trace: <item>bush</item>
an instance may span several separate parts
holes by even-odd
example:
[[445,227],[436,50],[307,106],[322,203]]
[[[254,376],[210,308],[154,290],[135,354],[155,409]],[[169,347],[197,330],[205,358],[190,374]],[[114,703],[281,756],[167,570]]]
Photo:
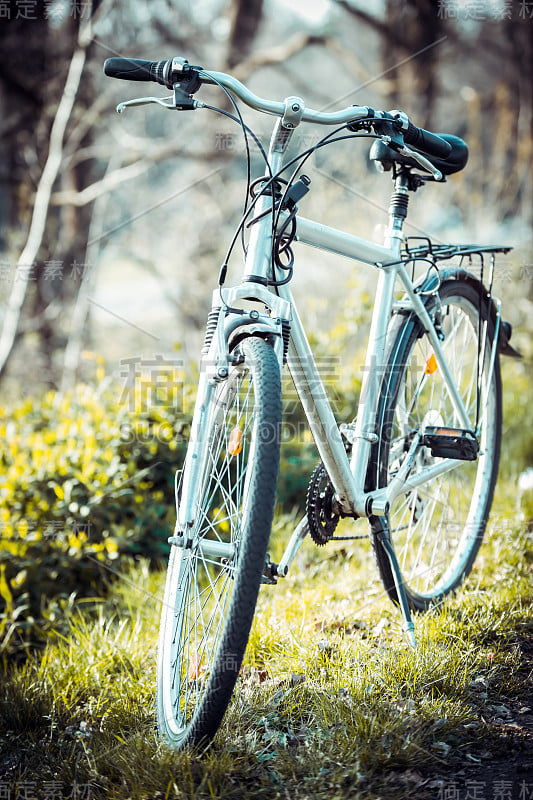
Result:
[[0,552],[0,651],[13,653],[41,641],[56,610],[74,594],[79,597],[102,596],[112,575],[120,570],[122,560],[140,556],[156,561],[166,557],[175,517],[174,476],[183,461],[190,417],[180,409],[137,402],[133,411],[126,408],[99,370],[100,389],[82,385],[64,395],[49,393],[38,402],[28,399],[3,413],[0,425],[1,464],[2,474],[0,525],[2,545]]

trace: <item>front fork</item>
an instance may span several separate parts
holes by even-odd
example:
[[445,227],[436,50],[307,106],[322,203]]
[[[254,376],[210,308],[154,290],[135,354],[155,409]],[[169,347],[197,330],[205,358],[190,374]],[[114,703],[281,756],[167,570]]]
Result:
[[[232,368],[237,368],[239,358],[232,346],[244,337],[257,336],[270,340],[282,369],[289,332],[290,304],[261,286],[241,285],[224,291],[222,305],[220,291],[216,290],[213,295],[213,306],[209,318],[205,344],[202,355],[199,384],[183,472],[180,497],[177,501],[177,523],[173,543],[191,547],[195,524],[203,493],[210,455],[209,451],[217,410],[216,397],[222,382],[227,380]],[[239,302],[250,299],[251,294],[256,302],[263,305],[263,310],[235,308]]]

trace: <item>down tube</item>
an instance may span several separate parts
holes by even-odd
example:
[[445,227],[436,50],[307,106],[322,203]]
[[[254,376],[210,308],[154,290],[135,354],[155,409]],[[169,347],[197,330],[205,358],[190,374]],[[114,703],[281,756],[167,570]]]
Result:
[[287,360],[288,366],[323,463],[335,488],[338,498],[347,511],[355,512],[360,516],[364,515],[364,496],[361,487],[356,487],[342,438],[328,399],[297,310],[293,302],[290,290],[286,285],[279,290],[280,295],[291,303],[291,334]]

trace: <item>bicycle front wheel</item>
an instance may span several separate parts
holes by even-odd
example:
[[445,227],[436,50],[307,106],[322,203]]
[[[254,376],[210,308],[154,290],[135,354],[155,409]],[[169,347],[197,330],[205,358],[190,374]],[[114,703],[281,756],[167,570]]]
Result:
[[[442,316],[443,347],[451,372],[471,421],[470,430],[478,428],[479,456],[475,461],[465,461],[396,498],[388,518],[372,518],[372,532],[389,534],[399,562],[410,607],[422,611],[457,587],[470,572],[486,527],[498,471],[502,424],[500,371],[498,354],[493,358],[494,325],[488,315],[487,303],[478,290],[466,281],[453,279],[443,282],[438,293]],[[464,428],[455,411],[447,384],[437,365],[428,336],[418,320],[399,318],[392,329],[388,363],[384,375],[378,410],[378,442],[374,456],[374,486],[385,486],[397,473],[405,458],[414,434],[424,426]],[[397,603],[398,599],[388,556],[377,535],[373,537],[378,566],[389,596]],[[432,455],[429,447],[420,447],[410,475],[444,460]]]
[[197,499],[192,527],[188,533],[189,546],[172,545],[162,612],[158,655],[156,700],[158,728],[165,740],[175,748],[208,742],[216,733],[230,700],[243,658],[255,610],[273,516],[279,460],[281,408],[281,386],[279,365],[272,347],[259,338],[248,338],[239,345],[240,362],[231,367],[228,378],[220,382],[205,412],[209,438],[205,462],[197,475]]

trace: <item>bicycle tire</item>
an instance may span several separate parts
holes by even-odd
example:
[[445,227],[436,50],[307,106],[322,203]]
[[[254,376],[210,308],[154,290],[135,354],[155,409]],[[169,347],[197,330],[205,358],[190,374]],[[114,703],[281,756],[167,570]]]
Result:
[[[476,412],[480,422],[480,454],[476,461],[463,461],[458,467],[435,478],[427,488],[421,486],[397,498],[387,517],[371,517],[372,538],[379,571],[386,589],[393,602],[398,603],[398,596],[388,556],[380,540],[383,535],[389,536],[398,558],[409,604],[412,609],[422,611],[441,600],[460,585],[471,570],[482,541],[492,503],[497,476],[501,441],[502,410],[499,356],[495,355],[490,386],[480,410],[476,399],[478,342],[484,340],[485,324],[487,333],[481,375],[484,390],[491,374],[491,355],[494,333],[494,324],[488,312],[487,302],[473,285],[461,279],[449,279],[442,283],[438,292],[442,310],[443,344],[452,373],[458,385],[474,429]],[[432,348],[422,324],[415,316],[398,315],[391,326],[386,364],[378,406],[376,430],[380,439],[374,448],[370,473],[370,488],[386,486],[408,448],[409,436],[425,421],[431,424],[462,428],[452,407],[448,391],[438,369],[432,374],[425,373]],[[414,468],[438,462],[427,447],[422,447]],[[470,358],[472,366],[472,375],[465,370]]]
[[[231,367],[228,378],[218,385],[209,438],[209,454],[203,469],[202,484],[194,528],[194,545],[189,549],[173,545],[170,557],[161,620],[158,654],[156,700],[157,723],[160,734],[173,748],[208,744],[218,729],[231,699],[248,640],[256,605],[273,517],[280,451],[281,387],[279,364],[273,348],[260,338],[247,338],[237,347],[243,362]],[[235,543],[234,560],[202,555],[199,544],[206,539]],[[241,431],[237,444],[230,438],[236,429]]]

